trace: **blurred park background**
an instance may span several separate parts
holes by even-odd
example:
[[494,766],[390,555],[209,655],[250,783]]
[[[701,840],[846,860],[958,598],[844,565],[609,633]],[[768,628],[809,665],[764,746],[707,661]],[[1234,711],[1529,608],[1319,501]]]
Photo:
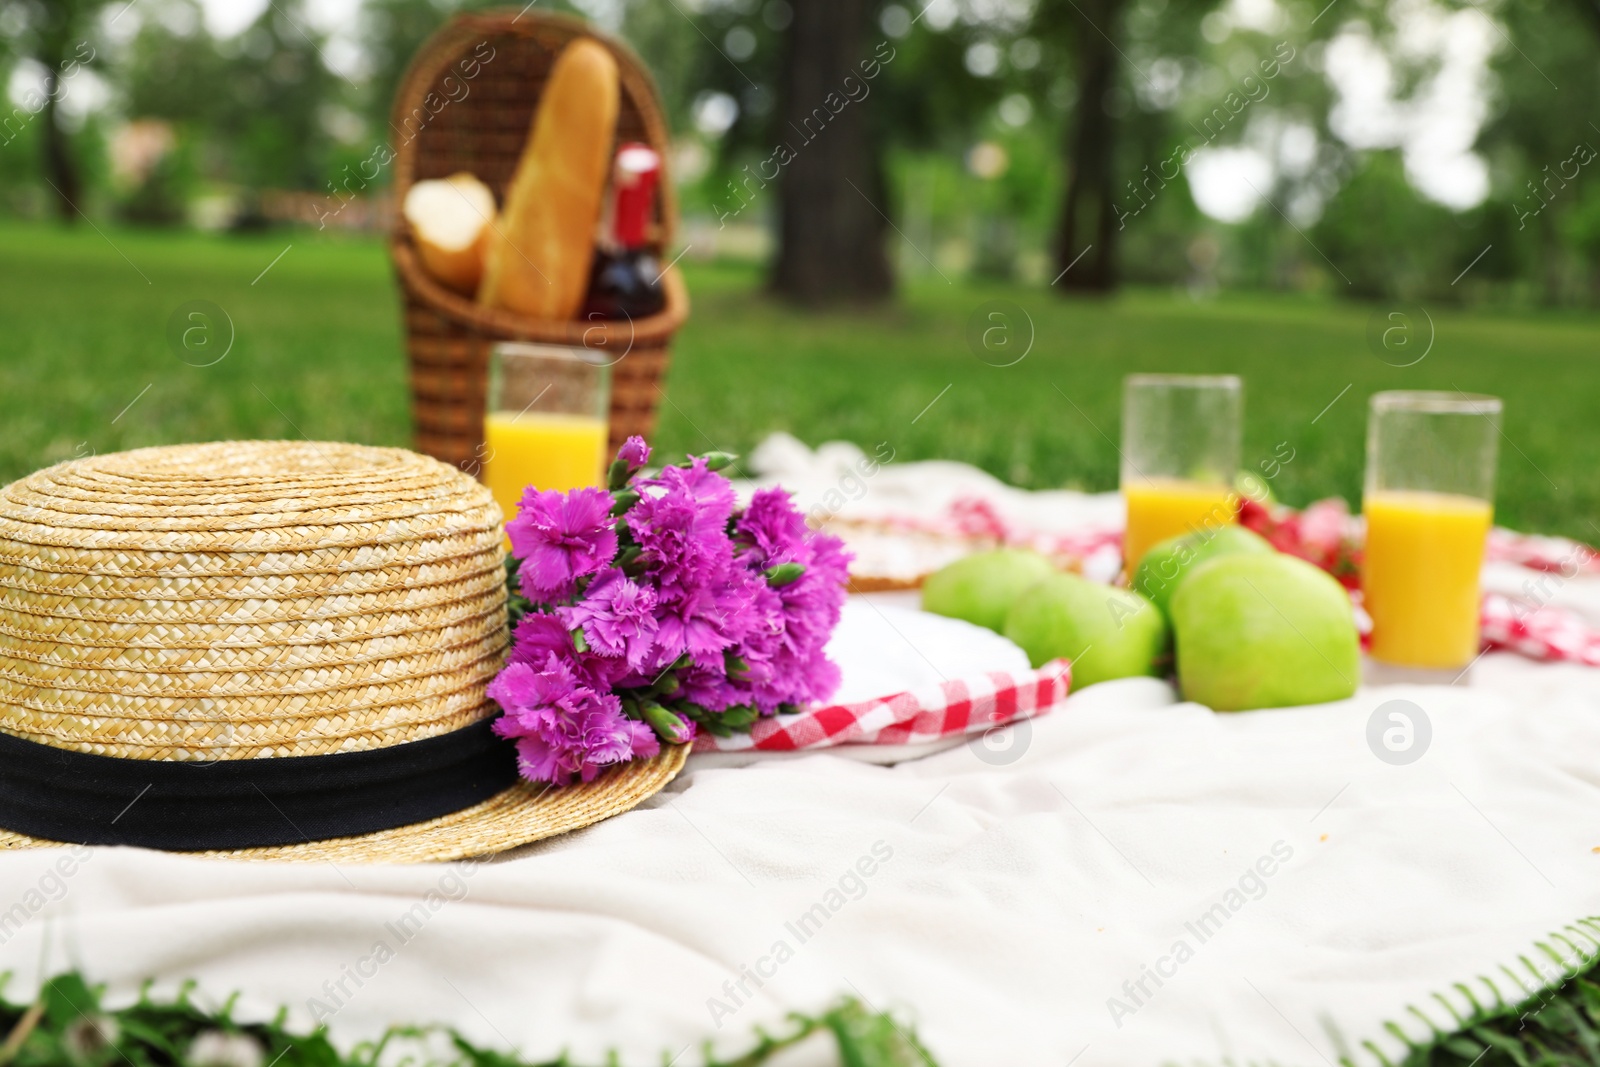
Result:
[[[1248,381],[1246,456],[1294,451],[1272,488],[1288,502],[1359,493],[1366,397],[1382,388],[1459,389],[1507,398],[1498,508],[1507,524],[1600,540],[1593,405],[1600,274],[1600,110],[1600,4],[1593,0],[777,0],[538,0],[539,9],[572,10],[629,41],[654,70],[675,130],[671,165],[684,218],[677,247],[696,305],[678,345],[659,437],[668,450],[749,449],[770,431],[893,445],[899,458],[962,458],[1020,486],[1114,487],[1120,377],[1140,370],[1242,373]],[[417,46],[465,3],[432,0],[0,0],[0,394],[0,479],[90,451],[226,436],[341,438],[405,445],[410,430],[398,304],[385,250],[393,92]],[[176,359],[165,335],[172,310],[197,298],[226,309],[233,333],[226,360],[200,368]],[[1008,350],[982,339],[998,323]]]

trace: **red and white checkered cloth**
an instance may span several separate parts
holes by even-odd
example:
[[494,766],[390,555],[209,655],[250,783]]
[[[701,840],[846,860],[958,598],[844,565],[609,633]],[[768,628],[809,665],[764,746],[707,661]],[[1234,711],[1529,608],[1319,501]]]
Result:
[[1590,666],[1600,666],[1600,632],[1572,612],[1561,608],[1520,600],[1496,593],[1486,593],[1482,600],[1481,635],[1485,648],[1514,651],[1534,659],[1577,662]]
[[979,497],[965,496],[952,501],[943,515],[932,518],[916,516],[883,516],[876,521],[884,527],[974,541],[974,550],[996,544],[1032,549],[1047,555],[1083,559],[1108,551],[1120,555],[1124,528],[1120,525],[1089,525],[1067,530],[1046,531],[1036,530],[1007,519],[991,501]]
[[973,733],[1047,713],[1066,698],[1072,677],[1069,663],[1057,659],[1034,671],[1000,672],[947,680],[939,684],[856,703],[831,705],[757,721],[751,732],[722,739],[703,733],[695,741],[696,752],[793,751],[849,744],[896,745],[916,744]]
[[1500,527],[1493,527],[1489,535],[1486,554],[1487,561],[1513,563],[1533,570],[1558,573],[1565,579],[1586,575],[1600,574],[1600,555],[1590,546],[1567,538],[1526,534]]

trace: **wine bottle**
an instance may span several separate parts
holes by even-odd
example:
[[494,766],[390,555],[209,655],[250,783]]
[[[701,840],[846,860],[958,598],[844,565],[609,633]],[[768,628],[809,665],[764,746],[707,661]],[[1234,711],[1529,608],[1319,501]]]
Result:
[[643,143],[629,143],[619,147],[614,166],[608,232],[598,243],[583,313],[583,318],[636,319],[660,312],[665,300],[658,260],[646,243],[648,225],[661,172],[659,153]]

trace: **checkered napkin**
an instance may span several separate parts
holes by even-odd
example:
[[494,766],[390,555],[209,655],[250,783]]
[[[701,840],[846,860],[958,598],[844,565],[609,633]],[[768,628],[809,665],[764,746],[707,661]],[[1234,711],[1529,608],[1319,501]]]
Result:
[[947,680],[938,684],[855,703],[830,705],[758,721],[750,733],[721,738],[702,733],[694,744],[696,752],[793,751],[849,744],[884,745],[916,744],[985,731],[996,726],[1045,714],[1066,698],[1071,683],[1070,665],[1064,660],[1055,660],[1034,671],[989,673]]
[[[1600,667],[1600,631],[1573,611],[1546,603],[1540,593],[1546,583],[1542,580],[1537,584],[1527,583],[1528,600],[1492,592],[1484,593],[1481,605],[1481,636],[1485,649],[1503,649],[1541,660],[1560,660]],[[1523,534],[1497,527],[1490,534],[1487,556],[1490,561],[1513,563],[1532,570],[1554,575],[1557,584],[1581,576],[1593,576],[1600,572],[1600,557],[1592,547],[1568,539]]]
[[1481,609],[1481,638],[1485,648],[1514,651],[1534,659],[1576,662],[1591,666],[1600,666],[1600,632],[1574,613],[1561,608],[1524,601],[1497,593],[1485,593]]

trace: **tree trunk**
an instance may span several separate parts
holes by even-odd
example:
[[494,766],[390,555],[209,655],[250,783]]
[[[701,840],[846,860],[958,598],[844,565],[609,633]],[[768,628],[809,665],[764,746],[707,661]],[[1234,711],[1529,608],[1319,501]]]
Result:
[[77,221],[82,187],[81,178],[75,161],[71,153],[66,133],[59,124],[58,101],[61,93],[60,74],[60,60],[55,64],[48,67],[45,85],[46,99],[42,114],[43,162],[46,178],[54,188],[58,213],[63,221],[72,224]]
[[778,182],[779,248],[771,278],[772,290],[797,302],[878,301],[892,294],[893,277],[885,245],[890,208],[882,164],[881,137],[872,120],[870,95],[852,100],[846,85],[859,87],[894,57],[892,46],[871,40],[865,32],[876,0],[793,0],[794,16],[788,32],[780,80],[774,151],[769,158],[745,170],[738,180],[750,196],[775,178]]
[[1115,121],[1107,110],[1107,98],[1117,81],[1119,53],[1113,37],[1120,35],[1123,0],[1079,0],[1074,20],[1079,91],[1076,118],[1069,132],[1067,146],[1069,173],[1057,243],[1056,285],[1063,290],[1108,292],[1117,285],[1115,253],[1118,231],[1114,189]]

